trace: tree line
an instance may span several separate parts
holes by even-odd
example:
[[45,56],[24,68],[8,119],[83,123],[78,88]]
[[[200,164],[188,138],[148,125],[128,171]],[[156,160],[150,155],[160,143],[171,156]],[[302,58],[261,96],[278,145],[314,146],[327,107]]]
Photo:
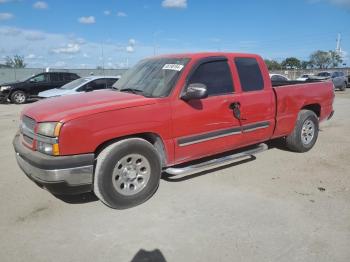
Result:
[[325,51],[320,50],[313,52],[310,56],[309,60],[305,61],[300,60],[295,57],[289,57],[285,59],[281,62],[274,60],[265,59],[265,63],[266,63],[269,70],[298,69],[311,69],[315,68],[320,69],[325,69],[331,67],[335,68],[342,64],[343,62],[342,58],[337,52],[333,51]]

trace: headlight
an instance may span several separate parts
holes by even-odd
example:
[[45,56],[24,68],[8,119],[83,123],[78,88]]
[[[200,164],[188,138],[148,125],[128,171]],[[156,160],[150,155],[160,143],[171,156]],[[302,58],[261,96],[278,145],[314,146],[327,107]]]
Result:
[[42,153],[50,155],[57,156],[59,155],[59,148],[58,144],[51,144],[39,141],[37,141],[37,151],[41,152]]
[[38,124],[37,132],[38,134],[50,137],[58,137],[59,135],[60,130],[62,126],[62,123],[58,122],[44,122]]
[[9,89],[12,87],[10,86],[1,86],[0,89],[0,91],[4,91]]
[[39,123],[37,129],[37,135],[38,133],[37,140],[36,149],[40,152],[49,155],[58,156],[59,154],[58,135],[59,137],[60,130],[63,124],[59,122],[42,122],[44,123]]

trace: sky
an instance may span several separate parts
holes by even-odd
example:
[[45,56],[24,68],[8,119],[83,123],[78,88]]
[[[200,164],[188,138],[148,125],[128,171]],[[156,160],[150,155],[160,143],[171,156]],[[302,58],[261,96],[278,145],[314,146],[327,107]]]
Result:
[[350,0],[246,0],[242,1],[224,0],[103,0],[93,1],[79,0],[41,1],[19,0],[0,0],[0,63],[4,62],[6,56],[20,55],[24,57],[28,67],[43,68],[47,67],[58,68],[95,68],[100,65],[109,68],[119,68],[131,66],[141,59],[158,54],[209,51],[219,51],[257,53],[268,59],[282,60],[287,57],[293,56],[306,61],[312,52],[318,50],[335,50],[337,35],[341,33],[341,47],[344,52],[344,60],[349,66],[350,40]]

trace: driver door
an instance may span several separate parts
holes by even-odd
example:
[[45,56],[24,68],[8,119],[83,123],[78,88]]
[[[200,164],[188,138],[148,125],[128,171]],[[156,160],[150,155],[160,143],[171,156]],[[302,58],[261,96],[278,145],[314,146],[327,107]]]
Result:
[[241,136],[241,129],[239,121],[233,116],[233,112],[230,106],[234,102],[235,98],[234,90],[230,65],[225,57],[220,58],[216,57],[199,63],[191,74],[187,82],[187,86],[194,83],[200,83],[206,85],[209,98],[185,101],[180,98],[172,104],[173,124],[173,131],[175,146],[175,162],[178,163],[187,161],[230,150],[236,145],[240,144]]

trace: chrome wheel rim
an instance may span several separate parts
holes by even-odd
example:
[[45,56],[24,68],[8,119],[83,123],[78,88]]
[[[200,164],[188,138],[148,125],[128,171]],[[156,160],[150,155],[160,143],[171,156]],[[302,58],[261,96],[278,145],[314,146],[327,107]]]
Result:
[[302,127],[301,138],[304,145],[307,145],[311,143],[314,137],[315,133],[315,124],[310,120],[306,120],[303,125]]
[[21,93],[16,93],[14,97],[14,99],[16,102],[17,103],[24,103],[25,99],[25,95]]
[[143,190],[147,184],[150,178],[151,171],[151,167],[149,161],[143,156],[139,154],[129,154],[120,159],[117,163],[114,169],[112,178],[112,182],[115,190],[119,193],[125,196],[131,196],[136,194]]

